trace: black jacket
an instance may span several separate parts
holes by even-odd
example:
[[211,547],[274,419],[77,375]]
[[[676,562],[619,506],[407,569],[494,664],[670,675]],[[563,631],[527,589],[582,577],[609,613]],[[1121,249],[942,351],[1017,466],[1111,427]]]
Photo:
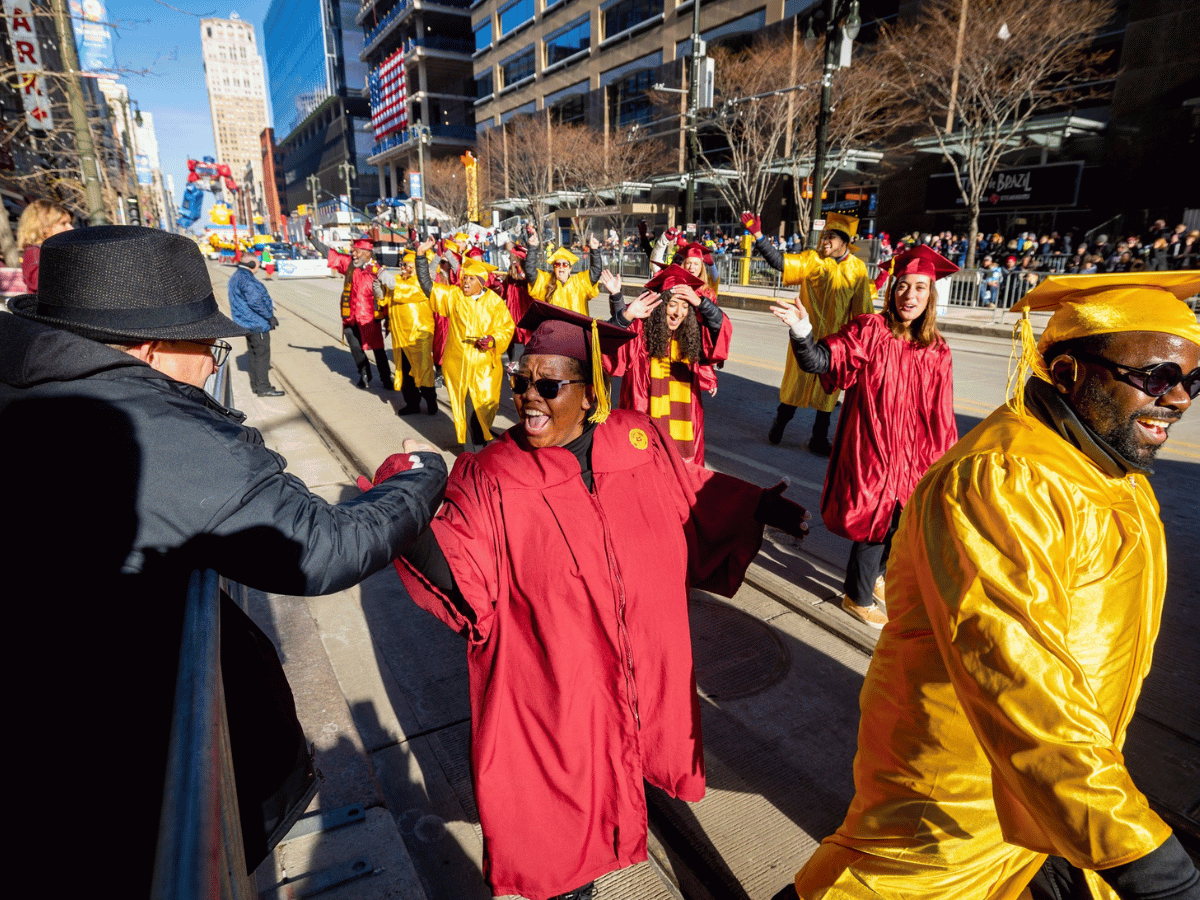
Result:
[[[73,864],[98,874],[120,863],[123,883],[149,882],[187,578],[193,568],[210,568],[253,589],[281,594],[312,595],[345,589],[385,566],[426,528],[441,499],[447,469],[438,454],[423,454],[424,467],[398,475],[370,491],[333,505],[312,494],[236,411],[225,409],[198,389],[172,380],[124,352],[0,312],[0,470],[5,484],[0,546],[4,549],[11,722],[20,726],[10,737],[18,758],[8,797],[31,813],[23,833],[51,835],[85,812],[111,821],[90,831]],[[290,804],[311,793],[312,775],[287,684],[268,638],[231,603],[222,608],[222,661],[248,862],[254,868]]]

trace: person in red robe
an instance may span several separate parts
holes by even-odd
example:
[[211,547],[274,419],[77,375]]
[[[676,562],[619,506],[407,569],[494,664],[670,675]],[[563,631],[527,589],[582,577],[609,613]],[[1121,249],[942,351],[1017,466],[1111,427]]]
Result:
[[923,244],[895,258],[885,312],[855,316],[844,328],[816,342],[804,308],[798,303],[772,306],[772,312],[791,328],[791,349],[802,370],[819,375],[824,391],[846,390],[821,502],[821,515],[829,531],[854,541],[844,584],[843,609],[868,626],[879,629],[888,621],[884,610],[883,571],[902,508],[929,466],[956,442],[958,434],[953,410],[952,351],[936,329],[936,280],[957,271],[958,267]]
[[413,601],[466,638],[470,680],[472,778],[484,843],[484,873],[495,895],[518,894],[526,898],[589,897],[595,878],[646,859],[647,817],[643,780],[687,801],[699,800],[705,789],[700,715],[693,670],[687,606],[690,587],[732,596],[760,547],[764,523],[803,538],[807,512],[781,496],[785,483],[767,489],[687,463],[641,412],[608,409],[600,346],[611,352],[634,333],[537,301],[521,324],[533,330],[511,382],[520,423],[480,452],[459,455],[448,484],[444,505],[426,535],[395,565]]
[[371,367],[363,350],[372,350],[384,390],[395,390],[380,320],[377,316],[379,299],[383,290],[378,284],[378,275],[382,268],[373,258],[373,242],[368,238],[360,238],[353,241],[351,254],[338,252],[324,244],[313,232],[311,220],[305,220],[305,235],[318,251],[327,255],[327,267],[345,276],[340,307],[344,336],[359,374],[356,386],[363,390],[372,379]]
[[613,376],[622,376],[619,407],[648,413],[665,436],[675,442],[682,457],[700,466],[704,465],[703,392],[716,393],[716,376],[713,365],[728,358],[732,329],[730,321],[714,303],[701,279],[679,266],[669,264],[645,284],[645,292],[626,307],[620,297],[620,279],[606,272],[601,277],[613,300],[613,323],[631,329],[638,337],[624,344],[609,364]]
[[[505,276],[500,278],[494,273],[488,287],[503,299],[515,323],[519,323],[534,300],[529,293],[528,282],[523,264],[528,252],[524,247],[509,244],[507,248],[510,258],[510,265]],[[518,326],[506,352],[511,362],[518,360],[529,337],[529,331]]]

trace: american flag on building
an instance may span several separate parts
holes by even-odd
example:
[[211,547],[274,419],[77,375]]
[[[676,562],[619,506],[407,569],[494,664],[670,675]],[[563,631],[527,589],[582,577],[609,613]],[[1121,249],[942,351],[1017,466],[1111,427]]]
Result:
[[388,134],[408,128],[407,90],[403,48],[397,50],[368,75],[368,81],[373,130],[376,143]]

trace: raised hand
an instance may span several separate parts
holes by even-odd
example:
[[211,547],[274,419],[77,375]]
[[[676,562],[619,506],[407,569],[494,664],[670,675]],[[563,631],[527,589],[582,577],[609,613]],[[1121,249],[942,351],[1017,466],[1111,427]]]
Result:
[[627,305],[623,315],[628,319],[646,319],[662,303],[662,297],[658,292],[648,291],[642,293]]
[[807,318],[807,313],[803,305],[793,300],[791,303],[783,302],[771,306],[771,312],[775,314],[780,320],[790,328],[796,325]]
[[619,275],[615,275],[606,269],[601,272],[600,283],[609,294],[614,295],[621,293],[621,280]]
[[588,232],[587,237],[587,242],[590,249],[593,250],[599,249],[601,245],[599,240],[594,236],[592,232]]
[[761,221],[758,215],[745,210],[741,216],[741,221],[743,225],[752,235],[759,236],[762,232]]
[[428,237],[416,247],[416,252],[418,256],[422,256],[428,252],[435,245],[435,241],[430,237]]
[[304,233],[306,238],[310,238],[312,234],[313,230],[312,220],[311,217],[306,217],[304,225]]
[[526,225],[526,233],[527,237],[526,242],[529,247],[537,247],[540,242],[538,237],[536,228],[532,225]]

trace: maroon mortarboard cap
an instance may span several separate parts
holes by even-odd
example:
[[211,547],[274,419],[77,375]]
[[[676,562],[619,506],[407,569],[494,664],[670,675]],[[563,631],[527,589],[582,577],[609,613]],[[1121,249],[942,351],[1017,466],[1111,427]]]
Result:
[[482,249],[477,247],[471,247],[467,252],[467,257],[475,259],[483,259],[484,254]]
[[353,241],[352,248],[358,250],[356,249],[374,250],[374,244],[372,240],[368,238],[358,238]]
[[526,248],[519,246],[513,246],[510,250],[511,255],[523,260],[527,257],[528,252]]
[[694,241],[679,249],[677,254],[678,258],[685,259],[693,257],[703,259],[707,253],[707,249],[703,244]]
[[893,258],[891,270],[892,275],[897,278],[905,275],[916,274],[928,276],[934,281],[948,276],[960,270],[958,266],[927,246],[920,245]]
[[635,332],[541,301],[533,301],[518,324],[531,332],[524,349],[524,354],[555,355],[576,359],[586,364],[591,363],[592,333],[594,324],[601,351],[604,355],[614,353],[623,344],[635,336]]
[[557,355],[580,361],[593,389],[596,403],[589,420],[598,424],[607,420],[611,407],[606,383],[602,356],[612,355],[626,342],[636,336],[635,332],[559,307],[540,301],[533,301],[519,323],[520,327],[530,330],[531,334],[525,345],[524,355]]
[[645,291],[663,292],[679,285],[687,285],[694,288],[702,287],[705,283],[699,278],[692,275],[679,265],[672,264],[665,267],[655,274],[644,286]]

